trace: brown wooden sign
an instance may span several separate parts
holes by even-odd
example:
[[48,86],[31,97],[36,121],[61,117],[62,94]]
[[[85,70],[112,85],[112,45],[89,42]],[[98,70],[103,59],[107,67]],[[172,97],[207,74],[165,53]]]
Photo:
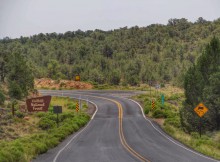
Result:
[[29,112],[32,112],[45,111],[45,112],[49,110],[48,109],[51,99],[51,96],[41,96],[43,97],[39,97],[28,99],[26,100],[27,108]]

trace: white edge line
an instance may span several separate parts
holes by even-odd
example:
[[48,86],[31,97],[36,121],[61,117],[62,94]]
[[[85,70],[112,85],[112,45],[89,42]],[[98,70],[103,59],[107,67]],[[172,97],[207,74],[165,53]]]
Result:
[[[61,149],[59,151],[56,155],[53,161],[53,162],[57,162],[56,161],[58,157],[65,148],[79,135],[86,130],[86,129],[90,124],[92,120],[96,114],[98,110],[98,106],[94,103],[95,102],[89,101],[91,104],[95,105],[96,109],[96,110],[88,124],[85,126],[87,127],[85,127],[79,132],[71,138],[69,142]],[[70,97],[70,98],[74,98],[79,99],[75,97]],[[80,100],[84,100],[84,101],[86,100],[82,99]],[[67,97],[66,95],[65,97]]]
[[140,108],[142,112],[143,117],[151,124],[153,128],[157,131],[163,136],[173,143],[184,149],[193,153],[200,156],[213,161],[219,162],[219,161],[208,157],[196,152],[185,147],[179,144],[166,135],[156,128],[152,122],[148,119],[146,117],[143,111],[143,109],[141,105],[137,102],[131,99],[127,99],[137,104]]
[[[182,145],[179,144],[170,138],[170,137],[163,133],[155,127],[153,123],[148,119],[146,117],[143,110],[142,106],[137,102],[131,99],[130,99],[123,97],[119,97],[117,98],[121,98],[129,100],[137,104],[141,110],[142,114],[146,121],[148,121],[155,130],[170,141],[180,147],[188,151],[197,155],[205,158],[216,162],[220,162],[220,161],[219,161],[215,159],[211,158],[199,153],[187,148]],[[71,93],[65,92],[65,94],[69,94]],[[51,93],[55,93],[57,92],[53,92]],[[75,98],[77,97],[73,97],[71,98]],[[91,100],[90,102],[92,103]],[[93,94],[92,92],[91,94]],[[97,108],[98,110],[98,107]]]

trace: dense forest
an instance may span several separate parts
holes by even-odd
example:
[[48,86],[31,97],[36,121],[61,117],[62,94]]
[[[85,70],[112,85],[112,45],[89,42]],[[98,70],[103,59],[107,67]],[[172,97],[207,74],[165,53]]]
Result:
[[[13,65],[13,61],[14,57],[22,58],[29,70],[33,72],[33,77],[38,78],[47,77],[55,79],[72,79],[76,74],[80,74],[83,81],[89,81],[100,84],[104,83],[117,85],[136,85],[140,83],[148,83],[149,81],[168,82],[178,86],[183,86],[184,75],[188,68],[193,65],[204,49],[204,46],[210,41],[213,36],[220,38],[220,19],[213,21],[207,21],[200,17],[197,21],[193,23],[184,18],[180,19],[170,19],[166,25],[157,24],[153,24],[146,27],[140,27],[136,26],[129,28],[125,27],[109,31],[96,30],[83,32],[82,30],[64,32],[64,34],[52,33],[40,34],[29,37],[22,37],[15,39],[5,38],[0,41],[0,77],[1,81],[6,81],[12,77],[12,74],[7,74],[11,71],[9,67]],[[20,60],[15,60],[15,64]],[[22,87],[24,90],[28,87]]]

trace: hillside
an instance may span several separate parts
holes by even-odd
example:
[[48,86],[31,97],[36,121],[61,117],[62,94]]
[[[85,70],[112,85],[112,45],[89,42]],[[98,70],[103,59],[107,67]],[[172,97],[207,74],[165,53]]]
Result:
[[35,78],[39,78],[46,77],[54,79],[72,79],[77,74],[81,74],[81,81],[89,81],[101,84],[108,83],[106,84],[136,85],[140,83],[148,83],[148,81],[170,82],[178,86],[182,86],[183,80],[183,76],[187,69],[193,64],[204,49],[203,47],[208,43],[213,36],[220,38],[220,19],[210,22],[200,18],[194,23],[188,21],[183,18],[181,19],[170,19],[167,25],[153,24],[146,27],[139,27],[137,26],[130,28],[125,27],[110,31],[103,31],[99,30],[91,31],[69,31],[63,34],[51,33],[34,35],[29,38],[23,37],[16,39],[3,38],[0,42],[0,78],[3,81],[7,75],[7,63],[11,55],[17,53],[22,55],[33,72]]

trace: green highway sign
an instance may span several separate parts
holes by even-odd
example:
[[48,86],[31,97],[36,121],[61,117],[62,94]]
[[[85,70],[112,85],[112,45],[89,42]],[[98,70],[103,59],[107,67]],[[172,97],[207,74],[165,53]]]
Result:
[[161,100],[162,106],[164,106],[165,98],[164,94],[161,95]]

